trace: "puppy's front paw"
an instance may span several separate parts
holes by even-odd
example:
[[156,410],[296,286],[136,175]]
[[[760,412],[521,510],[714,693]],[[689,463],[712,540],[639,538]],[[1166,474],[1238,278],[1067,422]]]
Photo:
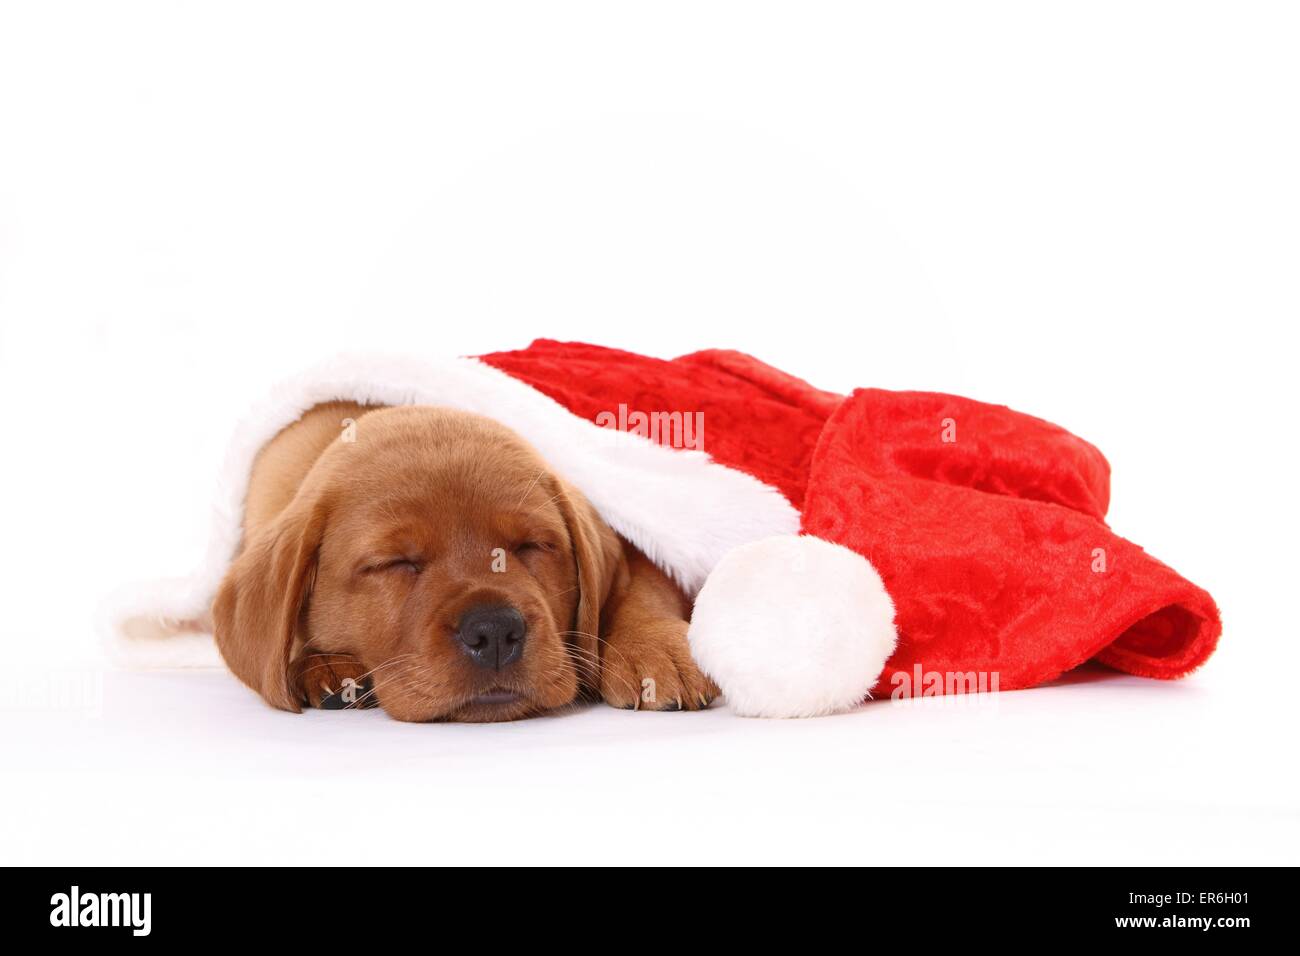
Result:
[[330,710],[373,707],[377,704],[367,670],[357,658],[343,654],[323,653],[305,650],[290,664],[290,676],[301,702],[311,707]]
[[640,629],[634,634],[612,635],[604,642],[600,688],[603,699],[612,706],[627,709],[660,710],[698,710],[707,708],[719,692],[717,686],[703,674],[692,660],[686,638],[687,623],[670,621]]

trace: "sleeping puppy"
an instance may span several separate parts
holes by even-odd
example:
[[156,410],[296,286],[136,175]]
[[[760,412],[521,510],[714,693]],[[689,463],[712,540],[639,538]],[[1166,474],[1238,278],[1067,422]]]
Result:
[[668,710],[706,708],[718,691],[691,660],[686,637],[690,603],[668,577],[606,525],[582,496],[551,473],[533,448],[495,421],[454,410],[425,406],[386,408],[335,402],[317,406],[274,438],[256,458],[247,499],[242,547],[213,602],[216,642],[232,672],[276,707],[295,712],[334,700],[341,688],[360,688],[358,704],[376,700],[394,718],[410,721],[498,721],[528,717],[595,695],[617,707]]

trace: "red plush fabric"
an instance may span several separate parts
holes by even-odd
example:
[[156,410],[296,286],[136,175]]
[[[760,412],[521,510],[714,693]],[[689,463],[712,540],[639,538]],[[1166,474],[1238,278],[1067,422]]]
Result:
[[1129,673],[1156,678],[1180,678],[1212,654],[1222,625],[1211,596],[1109,529],[1104,522],[1109,496],[1109,464],[1096,448],[1054,425],[1007,408],[942,394],[863,389],[845,397],[823,391],[739,352],[712,349],[666,361],[595,346],[539,340],[524,350],[482,356],[482,360],[548,394],[582,418],[618,411],[704,413],[703,449],[718,463],[743,471],[781,490],[802,513],[804,532],[850,547],[875,565],[897,607],[900,642],[875,691],[889,694],[896,674],[996,673],[1000,690],[1041,684],[1092,658]]

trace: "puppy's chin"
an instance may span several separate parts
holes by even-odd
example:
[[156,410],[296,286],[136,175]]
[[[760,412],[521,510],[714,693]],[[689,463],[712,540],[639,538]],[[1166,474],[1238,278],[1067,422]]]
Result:
[[379,704],[395,719],[410,722],[473,722],[477,723],[511,721],[537,716],[573,703],[577,696],[577,688],[551,687],[522,691],[504,688],[494,688],[479,692],[470,697],[438,703],[426,699],[417,705],[399,693],[385,699],[381,691],[378,695]]
[[571,705],[580,697],[580,688],[576,679],[568,680],[563,679],[544,683],[524,691],[502,688],[495,688],[481,692],[443,716],[434,719],[463,722],[494,722],[514,720],[538,716]]
[[492,722],[516,720],[536,715],[544,710],[536,701],[525,695],[511,691],[500,690],[483,693],[457,709],[443,719],[461,722]]

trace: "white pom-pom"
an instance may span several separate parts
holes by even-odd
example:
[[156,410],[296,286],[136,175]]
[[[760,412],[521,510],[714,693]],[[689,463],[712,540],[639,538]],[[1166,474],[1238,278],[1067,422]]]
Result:
[[877,572],[863,557],[844,547],[810,536],[775,536],[734,548],[715,566],[696,599],[688,636],[695,662],[718,684],[735,714],[757,717],[809,717],[849,709],[862,701],[877,680],[896,645],[894,606]]

